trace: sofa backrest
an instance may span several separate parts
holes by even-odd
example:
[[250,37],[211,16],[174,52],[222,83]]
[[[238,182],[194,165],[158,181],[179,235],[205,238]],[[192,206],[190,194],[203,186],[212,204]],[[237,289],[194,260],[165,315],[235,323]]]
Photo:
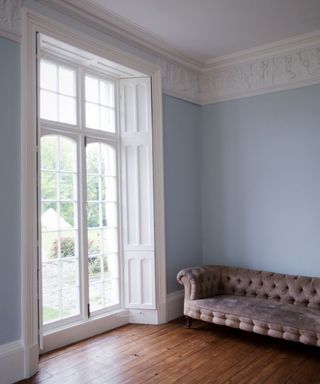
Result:
[[276,273],[258,271],[239,268],[219,266],[207,266],[211,269],[217,268],[220,270],[219,289],[219,294],[226,294],[256,297],[277,300],[286,303],[301,305],[305,306],[309,308],[320,309],[320,278],[314,277],[308,277],[287,275]]

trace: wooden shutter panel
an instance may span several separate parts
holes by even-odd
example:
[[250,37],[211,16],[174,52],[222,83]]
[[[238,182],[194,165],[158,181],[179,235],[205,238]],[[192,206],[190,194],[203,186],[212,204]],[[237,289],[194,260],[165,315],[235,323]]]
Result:
[[122,194],[123,250],[124,254],[125,306],[129,308],[156,309],[155,296],[155,272],[154,229],[153,182],[152,135],[151,86],[150,78],[120,79],[120,116],[121,138]]

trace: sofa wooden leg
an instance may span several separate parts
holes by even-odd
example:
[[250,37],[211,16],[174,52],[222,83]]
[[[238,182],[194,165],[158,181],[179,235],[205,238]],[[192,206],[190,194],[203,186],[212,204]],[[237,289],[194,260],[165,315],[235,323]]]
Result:
[[192,323],[193,319],[191,317],[187,316],[185,316],[186,320],[186,328],[190,328],[192,327]]

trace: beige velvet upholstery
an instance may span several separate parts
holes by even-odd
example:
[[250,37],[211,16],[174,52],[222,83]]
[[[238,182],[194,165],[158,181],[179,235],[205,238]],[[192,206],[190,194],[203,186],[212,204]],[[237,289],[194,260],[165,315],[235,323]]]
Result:
[[312,345],[320,346],[320,278],[295,276],[237,268],[220,266],[205,266],[185,269],[179,272],[177,279],[185,287],[184,314],[189,317],[271,336]]

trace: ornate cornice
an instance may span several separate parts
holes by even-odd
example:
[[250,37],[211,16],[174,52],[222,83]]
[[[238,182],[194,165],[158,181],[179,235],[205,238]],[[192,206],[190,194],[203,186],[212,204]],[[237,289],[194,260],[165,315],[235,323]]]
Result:
[[[111,30],[121,35],[127,44],[138,47],[140,40],[141,49],[150,54],[161,68],[162,72],[162,83],[164,93],[198,104],[207,104],[244,97],[320,83],[320,31],[288,39],[263,46],[210,60],[202,64],[191,63],[176,53],[145,41],[124,29],[122,19],[117,26],[114,18],[104,20],[94,12],[90,13],[87,8],[83,8],[86,3],[84,0],[63,0],[37,0],[49,6],[54,4],[63,12],[67,6],[70,15],[79,16],[85,21],[95,22],[99,29],[104,28],[106,33]],[[20,12],[22,0],[0,0],[0,35],[19,42],[21,37],[21,21]]]
[[320,83],[320,35],[319,38],[312,41],[312,46],[310,46],[310,41],[304,41],[300,46],[290,50],[285,46],[281,47],[284,53],[279,53],[278,47],[276,55],[272,51],[265,53],[261,58],[257,55],[250,60],[243,61],[239,55],[237,58],[237,62],[224,64],[218,66],[208,71],[202,73],[200,81],[201,95],[201,100],[202,104],[208,104],[216,102],[288,89]]
[[21,17],[20,12],[21,4],[21,0],[0,0],[0,36],[6,37],[15,41],[19,41],[21,36]]
[[284,43],[276,43],[267,48],[259,47],[254,50],[243,52],[228,58],[215,59],[217,64],[209,69],[195,71],[162,57],[158,57],[158,63],[162,70],[162,79],[164,92],[170,95],[200,104],[208,104],[245,97],[306,86],[320,83],[320,32],[289,40]]
[[158,57],[157,64],[161,67],[162,77],[162,85],[164,93],[192,102],[196,103],[200,103],[201,98],[200,81],[200,72],[191,70],[180,65],[163,57]]

